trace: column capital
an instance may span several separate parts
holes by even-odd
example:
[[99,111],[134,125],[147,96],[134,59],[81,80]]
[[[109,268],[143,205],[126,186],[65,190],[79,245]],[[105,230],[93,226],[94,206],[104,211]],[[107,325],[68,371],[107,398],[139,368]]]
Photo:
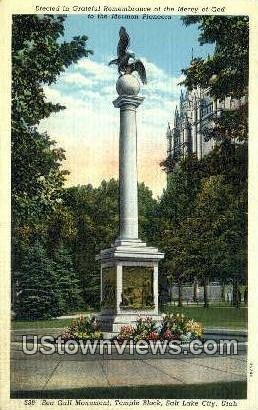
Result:
[[115,108],[125,108],[128,106],[133,106],[135,109],[143,102],[144,98],[145,97],[142,97],[134,95],[122,95],[117,98],[117,99],[113,101],[113,104]]

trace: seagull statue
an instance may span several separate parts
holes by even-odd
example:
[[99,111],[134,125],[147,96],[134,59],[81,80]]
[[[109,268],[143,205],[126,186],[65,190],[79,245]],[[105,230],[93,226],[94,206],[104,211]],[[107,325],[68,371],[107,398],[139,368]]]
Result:
[[[114,64],[118,66],[118,71],[120,75],[129,74],[134,73],[132,72],[137,71],[143,84],[147,83],[146,71],[144,66],[141,60],[135,58],[135,54],[127,51],[130,44],[130,38],[124,27],[121,27],[119,31],[119,40],[117,48],[117,58],[110,61],[109,64],[110,65]],[[134,60],[129,62],[130,59]]]

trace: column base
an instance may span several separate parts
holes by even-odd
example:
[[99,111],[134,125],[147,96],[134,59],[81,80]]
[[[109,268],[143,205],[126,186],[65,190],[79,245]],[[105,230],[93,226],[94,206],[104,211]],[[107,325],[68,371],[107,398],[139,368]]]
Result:
[[105,261],[121,261],[123,260],[145,262],[143,261],[158,261],[164,258],[164,253],[158,251],[158,249],[153,247],[148,247],[145,243],[138,239],[134,240],[121,239],[117,239],[114,245],[107,249],[101,251],[99,255],[95,258],[103,263]]
[[114,245],[111,246],[113,247],[117,247],[121,246],[130,247],[146,247],[146,243],[143,242],[139,239],[134,239],[118,238],[117,240],[116,238]]

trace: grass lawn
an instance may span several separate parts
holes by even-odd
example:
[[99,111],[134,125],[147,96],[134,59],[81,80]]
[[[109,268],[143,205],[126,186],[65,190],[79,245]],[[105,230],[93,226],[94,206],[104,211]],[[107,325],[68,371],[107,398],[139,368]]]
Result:
[[[235,307],[231,307],[211,306],[207,309],[201,306],[187,306],[180,308],[168,305],[162,309],[164,313],[182,313],[203,323],[204,327],[213,328],[243,329],[247,329],[247,308],[236,309]],[[50,319],[52,320],[32,321],[17,321],[13,320],[11,324],[12,329],[25,329],[56,328],[64,328],[70,325],[72,319]]]
[[91,399],[95,398],[102,399],[108,398],[113,399],[135,399],[146,399],[156,398],[163,399],[207,399],[246,399],[247,395],[247,386],[246,382],[240,382],[223,383],[196,384],[190,385],[181,385],[139,386],[109,387],[95,387],[79,389],[32,391],[16,391],[11,392],[11,398],[70,398]]
[[26,321],[20,321],[12,320],[11,325],[11,329],[15,330],[22,329],[29,329],[54,328],[64,328],[70,325],[72,320],[73,319],[52,319],[50,320],[46,320]]
[[240,329],[247,329],[247,321],[248,309],[244,307],[238,309],[234,307],[209,306],[209,308],[205,308],[201,306],[185,306],[181,308],[174,306],[170,306],[168,305],[163,308],[163,313],[182,313],[195,319],[203,324],[205,328],[217,328]]

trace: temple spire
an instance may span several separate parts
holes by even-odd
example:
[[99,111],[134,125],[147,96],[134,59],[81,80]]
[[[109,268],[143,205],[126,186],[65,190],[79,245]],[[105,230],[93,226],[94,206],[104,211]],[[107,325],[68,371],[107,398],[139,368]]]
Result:
[[171,129],[169,121],[168,123],[166,135],[168,139],[171,135]]
[[174,127],[176,128],[178,124],[178,119],[179,115],[178,111],[178,107],[176,106],[174,114]]

